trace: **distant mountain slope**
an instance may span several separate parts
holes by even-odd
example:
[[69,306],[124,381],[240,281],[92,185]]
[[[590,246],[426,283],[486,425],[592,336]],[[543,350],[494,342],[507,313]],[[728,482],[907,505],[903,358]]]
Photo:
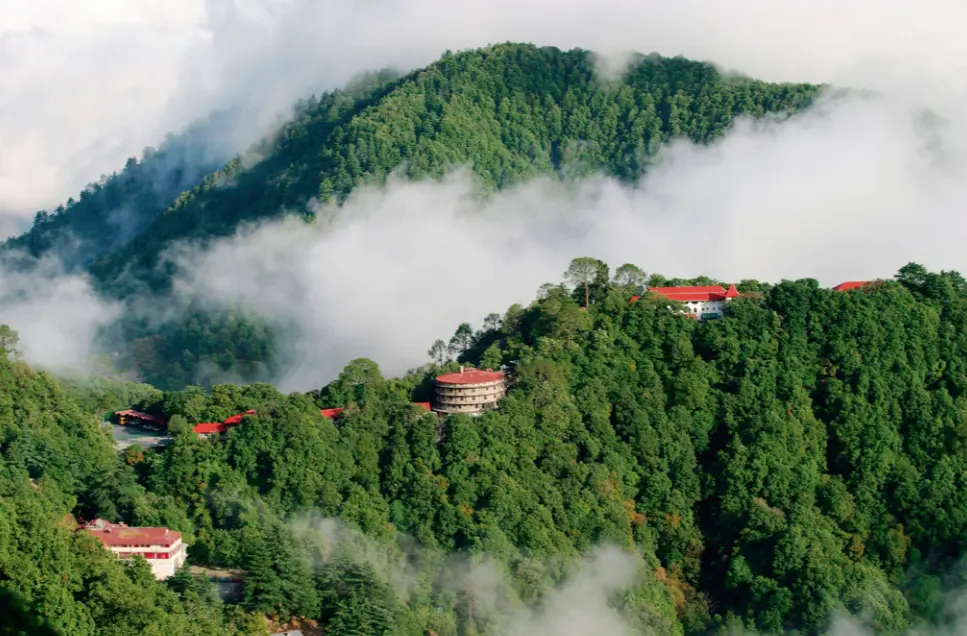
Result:
[[234,111],[219,111],[189,127],[178,135],[169,135],[159,148],[146,148],[140,160],[131,157],[120,172],[105,176],[87,186],[76,199],[72,198],[52,212],[44,210],[36,213],[32,227],[22,235],[8,239],[0,247],[2,254],[21,256],[20,263],[28,266],[32,258],[54,255],[69,269],[83,268],[98,258],[122,247],[168,207],[180,193],[198,185],[204,177],[220,167],[231,157],[232,151],[227,141],[237,121],[238,113]]
[[500,188],[546,173],[579,175],[600,170],[629,181],[640,175],[663,142],[682,136],[703,144],[721,136],[737,115],[760,117],[769,112],[793,112],[808,105],[822,87],[802,84],[781,85],[724,76],[709,64],[674,58],[637,56],[621,81],[605,83],[595,74],[592,53],[582,50],[565,51],[520,44],[506,44],[445,56],[431,66],[390,82],[376,74],[352,93],[330,93],[302,104],[301,114],[262,147],[263,159],[251,167],[236,159],[181,196],[124,250],[104,257],[91,267],[97,278],[121,297],[131,290],[115,286],[123,269],[132,269],[128,282],[148,281],[156,291],[166,287],[166,272],[155,267],[158,255],[173,241],[231,234],[239,223],[304,208],[312,198],[341,201],[361,183],[382,181],[395,168],[412,177],[441,175],[455,165],[469,164],[485,186]]
[[[455,166],[470,166],[484,188],[500,189],[544,174],[572,178],[602,172],[629,182],[641,176],[662,145],[677,137],[705,144],[722,136],[737,116],[790,115],[810,105],[824,87],[805,84],[773,84],[722,74],[710,64],[679,58],[637,55],[621,78],[603,79],[596,71],[592,52],[519,44],[504,44],[444,56],[436,63],[402,77],[388,70],[366,75],[345,88],[297,103],[292,121],[220,169],[203,176],[204,162],[193,160],[191,134],[139,162],[130,161],[123,172],[93,187],[76,203],[52,215],[40,214],[32,231],[6,243],[35,255],[54,252],[72,266],[88,266],[102,293],[134,302],[147,290],[162,294],[170,289],[172,268],[159,266],[159,256],[173,243],[188,239],[196,243],[233,233],[240,223],[308,210],[314,200],[341,202],[362,183],[382,183],[392,170],[412,178],[440,176]],[[186,303],[182,319],[159,325],[132,312],[107,336],[123,367],[162,388],[207,381],[227,371],[244,381],[269,379],[279,366],[274,332],[242,315],[212,315]]]

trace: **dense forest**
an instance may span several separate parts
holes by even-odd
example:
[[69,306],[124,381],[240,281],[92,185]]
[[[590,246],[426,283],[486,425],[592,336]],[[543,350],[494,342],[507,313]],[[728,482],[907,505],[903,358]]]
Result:
[[[171,392],[111,381],[57,380],[18,361],[15,334],[0,330],[0,589],[32,620],[65,634],[265,634],[265,617],[323,627],[328,635],[507,634],[518,607],[538,605],[595,547],[611,545],[640,567],[634,580],[607,598],[633,634],[823,633],[839,612],[849,612],[882,635],[952,620],[945,594],[958,585],[967,518],[967,281],[957,272],[932,273],[913,263],[889,279],[846,293],[822,288],[813,280],[747,284],[722,318],[697,322],[669,310],[668,303],[648,296],[631,303],[648,277],[630,264],[611,272],[606,264],[583,259],[560,284],[547,284],[533,303],[489,316],[480,330],[461,324],[448,345],[432,347],[433,361],[401,378],[383,378],[376,360],[355,360],[330,384],[305,394],[284,395],[268,385],[193,387]],[[127,568],[62,521],[68,515],[168,526],[186,534],[191,563],[246,571],[240,599],[223,602],[207,582],[184,573],[157,583],[140,561]],[[441,418],[411,406],[428,398],[433,377],[460,364],[492,368],[514,362],[517,381],[494,413]],[[103,411],[130,405],[168,418],[172,441],[167,446],[116,453],[98,422]],[[252,409],[224,438],[198,439],[189,424],[222,419]],[[487,591],[464,573],[484,564],[498,572]],[[337,419],[323,418],[320,408],[346,407]]]
[[[26,249],[35,256],[76,244],[103,293],[130,303],[123,322],[105,336],[105,347],[120,352],[119,366],[162,388],[176,388],[231,375],[250,381],[268,380],[282,363],[271,330],[245,316],[203,311],[189,298],[163,300],[180,318],[159,325],[155,313],[144,317],[145,296],[155,305],[169,292],[176,267],[162,255],[178,240],[202,246],[210,238],[230,235],[243,223],[296,213],[312,221],[321,201],[339,204],[360,185],[382,183],[395,170],[410,178],[438,178],[456,166],[470,166],[484,192],[511,186],[542,174],[571,179],[602,172],[630,183],[642,176],[664,143],[683,137],[704,145],[722,137],[737,117],[787,117],[809,106],[824,88],[805,84],[772,84],[721,73],[711,64],[654,55],[635,57],[622,77],[608,80],[597,73],[592,52],[517,44],[505,44],[445,55],[436,63],[403,76],[386,70],[362,76],[345,88],[301,101],[286,125],[216,171],[200,176],[208,166],[183,141],[164,152],[168,164],[149,154],[141,163],[132,160],[122,173],[90,187],[79,200],[52,214],[40,212],[32,230],[5,247]],[[113,220],[120,218],[130,221],[123,233]]]

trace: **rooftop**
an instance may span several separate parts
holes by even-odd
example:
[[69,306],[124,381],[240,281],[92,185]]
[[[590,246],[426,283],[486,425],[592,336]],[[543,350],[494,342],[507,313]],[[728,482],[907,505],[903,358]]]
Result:
[[700,286],[678,287],[650,287],[647,291],[656,293],[671,300],[681,302],[712,301],[723,300],[735,298],[740,295],[733,283],[727,290],[721,286]]
[[193,431],[197,434],[206,434],[221,433],[226,431],[228,427],[227,422],[206,422],[197,424],[193,427]]
[[504,379],[504,374],[498,371],[494,371],[490,369],[483,370],[462,368],[459,372],[441,375],[436,378],[436,382],[448,384],[472,384],[496,382]]
[[181,537],[181,533],[161,527],[129,527],[124,524],[114,524],[101,519],[97,519],[80,528],[89,534],[100,540],[105,546],[112,547],[129,546],[133,545],[140,546],[158,546],[169,547],[175,544]]
[[838,291],[848,291],[864,287],[869,285],[869,281],[846,281],[832,288],[833,290]]

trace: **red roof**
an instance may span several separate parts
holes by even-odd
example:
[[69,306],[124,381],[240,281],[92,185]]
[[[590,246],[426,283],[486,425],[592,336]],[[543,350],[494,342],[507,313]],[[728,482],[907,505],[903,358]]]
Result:
[[869,281],[848,281],[840,284],[832,288],[833,290],[838,291],[848,291],[853,290],[867,286],[869,283]]
[[650,287],[648,291],[653,292],[665,297],[670,300],[681,302],[712,301],[724,300],[740,296],[734,285],[730,285],[728,290],[720,286],[700,286],[678,287]]
[[130,409],[118,411],[114,415],[131,417],[135,419],[153,422],[164,425],[167,422],[163,419],[155,416]]
[[240,424],[244,416],[249,415],[253,415],[257,412],[254,410],[249,410],[243,413],[234,415],[224,420],[224,424],[229,425],[236,425]]
[[417,403],[414,403],[414,405],[422,408],[427,411],[431,411],[431,403],[429,402],[421,402]]
[[436,382],[450,384],[471,384],[497,382],[503,380],[504,376],[503,372],[496,372],[489,369],[485,370],[469,369],[463,369],[459,372],[441,375],[436,378]]
[[123,524],[115,524],[99,519],[81,528],[86,532],[98,539],[105,545],[109,547],[136,546],[153,546],[170,547],[181,538],[181,533],[161,527],[129,527]]
[[320,412],[323,417],[328,419],[332,419],[339,415],[344,409],[340,407],[340,408],[321,409]]
[[228,430],[228,425],[224,422],[206,422],[197,424],[193,427],[193,431],[197,434],[205,434],[222,433]]

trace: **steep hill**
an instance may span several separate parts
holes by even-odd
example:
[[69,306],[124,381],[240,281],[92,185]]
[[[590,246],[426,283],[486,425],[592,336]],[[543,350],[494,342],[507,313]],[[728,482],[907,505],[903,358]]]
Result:
[[[274,135],[180,194],[159,214],[159,207],[174,191],[169,188],[155,197],[136,185],[137,175],[149,162],[129,165],[126,171],[59,215],[40,219],[29,234],[12,242],[39,254],[62,235],[57,227],[82,237],[83,253],[98,259],[89,266],[103,293],[133,301],[145,292],[167,292],[173,269],[158,266],[160,253],[179,239],[198,242],[232,233],[239,223],[301,211],[308,216],[313,200],[341,202],[359,184],[383,181],[393,169],[413,178],[439,176],[455,166],[469,165],[484,188],[499,189],[543,174],[574,178],[600,171],[628,181],[640,176],[663,143],[680,136],[703,144],[722,136],[737,116],[762,117],[768,113],[788,115],[809,105],[822,89],[811,85],[779,85],[723,75],[709,64],[678,58],[636,56],[622,78],[607,81],[596,73],[592,53],[582,50],[563,51],[515,43],[446,55],[433,65],[402,77],[386,72],[368,75],[346,88],[298,103],[295,118]],[[187,307],[182,320],[161,326],[129,322],[113,334],[123,364],[163,387],[181,386],[229,370],[248,380],[270,379],[277,362],[272,333],[241,316],[212,315]],[[114,209],[132,202],[141,201],[133,238],[114,250],[121,235],[110,224]],[[252,331],[265,334],[259,341],[252,340]]]
[[21,236],[10,238],[0,245],[0,255],[10,265],[29,268],[36,259],[52,255],[69,271],[87,266],[97,259],[123,247],[169,206],[180,193],[198,185],[206,175],[220,168],[231,155],[228,138],[238,118],[237,111],[219,111],[191,125],[182,133],[169,135],[157,149],[146,147],[140,159],[131,157],[120,172],[103,176],[53,211],[42,210],[36,213],[32,227]]
[[722,135],[736,116],[793,112],[808,105],[821,89],[810,85],[779,85],[723,76],[711,65],[683,59],[637,56],[621,81],[606,84],[595,72],[592,53],[582,50],[563,51],[516,43],[447,55],[430,66],[393,81],[380,74],[364,79],[349,91],[326,94],[300,105],[298,115],[259,151],[263,159],[250,166],[237,159],[176,200],[122,251],[106,256],[92,266],[92,272],[110,289],[127,268],[158,291],[166,286],[165,272],[154,267],[159,253],[172,242],[184,238],[198,239],[231,233],[240,222],[280,215],[285,210],[302,211],[313,198],[341,201],[361,183],[382,181],[390,171],[401,167],[407,177],[438,176],[456,165],[470,165],[485,186],[498,189],[541,174],[556,173],[574,176],[603,171],[624,179],[636,179],[663,142],[682,136],[704,144]]
[[[721,319],[697,322],[669,311],[664,301],[629,301],[640,283],[597,262],[585,307],[585,287],[552,287],[527,307],[513,306],[478,333],[463,334],[453,352],[459,359],[385,379],[374,360],[353,360],[335,381],[311,393],[283,395],[269,385],[223,386],[158,394],[138,388],[137,408],[168,417],[176,439],[162,449],[129,450],[113,463],[102,432],[53,381],[0,354],[0,394],[11,398],[0,410],[0,589],[17,593],[26,609],[66,633],[156,634],[255,633],[252,613],[317,620],[328,634],[479,636],[513,633],[562,633],[560,617],[599,627],[624,623],[632,634],[826,634],[839,613],[850,613],[878,634],[923,633],[958,616],[958,600],[948,594],[964,582],[959,564],[967,545],[967,363],[967,282],[957,272],[931,273],[912,263],[892,279],[843,293],[821,288],[811,279],[765,286],[732,302]],[[123,568],[55,522],[69,511],[137,523],[162,523],[187,534],[193,563],[245,570],[244,593],[239,604],[218,604],[207,587],[187,576],[159,586],[139,567]],[[440,419],[410,404],[427,399],[434,376],[462,364],[495,367],[515,360],[518,379],[496,411],[473,419],[461,414]],[[198,439],[188,425],[250,411],[224,438]],[[628,551],[595,556],[577,587],[554,599],[590,551],[604,544]],[[104,386],[92,387],[96,400],[71,386],[85,404],[105,404]],[[320,415],[328,407],[345,407],[336,420]],[[548,612],[526,610],[543,602]]]

